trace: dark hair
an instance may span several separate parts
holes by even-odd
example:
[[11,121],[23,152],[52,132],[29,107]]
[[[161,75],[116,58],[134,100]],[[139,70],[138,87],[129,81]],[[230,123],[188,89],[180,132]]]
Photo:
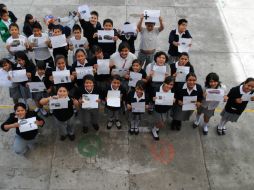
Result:
[[111,81],[116,80],[121,81],[121,77],[118,75],[114,75],[111,77]]
[[5,58],[4,58],[0,60],[0,67],[4,67],[2,66],[7,63],[8,64],[12,66],[13,66],[13,64],[9,59]]
[[65,57],[66,56],[59,54],[61,55],[56,55],[55,60],[55,66],[56,64],[57,63],[59,59],[64,59],[65,63],[67,64]]
[[92,11],[91,10],[90,15],[97,15],[95,16],[99,17],[99,15],[97,11]]
[[53,31],[58,29],[63,32],[62,27],[62,26],[58,24],[59,25],[54,25],[53,27]]
[[4,10],[3,9],[0,13],[0,17],[1,17],[5,14],[8,14],[8,11]]
[[33,29],[36,29],[34,28],[41,30],[42,30],[42,27],[40,23],[38,22],[34,22],[32,26]]
[[120,43],[118,48],[118,52],[121,52],[124,48],[128,48],[126,49],[130,50],[130,47],[128,43],[124,41],[125,42],[122,42]]
[[87,54],[85,50],[80,48],[76,50],[75,55],[76,56],[78,52],[83,52],[87,57]]
[[41,70],[45,70],[46,69],[46,65],[44,61],[42,61],[38,60],[36,64],[36,68]]
[[253,82],[254,80],[254,78],[250,77],[246,79],[242,84],[246,84],[250,82]]
[[48,24],[48,29],[51,30],[53,30],[55,26],[55,24],[51,23]]
[[9,25],[9,29],[10,31],[11,27],[15,27],[18,28],[19,31],[19,27],[16,23],[12,23]]
[[127,21],[123,23],[125,24],[123,25],[127,24],[129,24],[131,23]]
[[154,22],[153,22],[145,22],[145,25],[150,24],[156,25],[155,24]]
[[189,72],[191,73],[188,73],[186,77],[186,81],[187,81],[189,77],[193,77],[197,78],[195,73]]
[[19,51],[15,53],[15,58],[18,59],[18,58],[24,60],[26,65],[26,67],[32,64],[29,60],[25,52],[23,51]]
[[31,14],[26,14],[24,23],[29,23],[29,20],[34,18],[33,17]]
[[141,67],[142,66],[142,62],[138,59],[134,59],[132,62],[132,66],[134,63],[138,63]]
[[73,33],[75,30],[79,30],[81,33],[81,28],[78,24],[74,24],[73,28],[72,29]]
[[90,75],[85,75],[83,78],[83,82],[84,84],[86,80],[89,80],[93,82],[95,86],[95,81],[94,76],[89,74]]
[[172,83],[170,82],[175,82],[175,78],[172,76],[167,76],[164,81],[163,83],[168,84]]
[[64,88],[68,91],[66,92],[69,92],[68,88],[66,84],[59,84],[61,85],[57,86],[56,92],[58,92],[59,89],[63,87]]
[[4,4],[0,4],[0,12],[4,11],[3,10],[3,8],[8,7]]
[[187,52],[184,52],[180,53],[178,57],[179,57],[179,58],[183,56],[187,56],[189,59],[189,54]]
[[110,23],[113,27],[113,21],[110,19],[105,19],[103,22],[103,27],[106,23]]
[[102,48],[100,46],[96,45],[94,45],[91,50],[94,55],[96,52],[102,52]]
[[168,62],[168,58],[169,59],[167,54],[165,52],[161,51],[157,52],[156,52],[154,56],[154,60],[156,63],[156,60],[159,56],[164,55],[166,59],[165,63]]
[[178,21],[178,25],[180,25],[184,23],[188,23],[189,22],[185,19],[179,19]]
[[145,82],[142,80],[138,80],[140,81],[137,81],[135,88],[139,88],[140,89],[145,90]]
[[211,80],[218,82],[218,85],[215,87],[217,88],[221,86],[221,81],[220,83],[218,74],[212,72],[210,73],[206,76],[205,86],[206,88],[210,88],[211,87],[209,83]]
[[14,111],[15,111],[19,108],[17,107],[21,107],[25,109],[26,111],[26,105],[23,103],[19,103],[21,102],[17,103],[14,105]]

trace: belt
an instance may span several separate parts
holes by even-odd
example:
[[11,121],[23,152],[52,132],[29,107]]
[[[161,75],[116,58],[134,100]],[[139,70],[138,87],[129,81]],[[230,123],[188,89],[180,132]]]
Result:
[[153,54],[155,51],[155,49],[151,50],[146,50],[140,49],[140,52],[144,54]]

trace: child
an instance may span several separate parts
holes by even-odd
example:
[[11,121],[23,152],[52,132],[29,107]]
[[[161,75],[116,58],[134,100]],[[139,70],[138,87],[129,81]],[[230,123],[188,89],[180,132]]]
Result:
[[[219,104],[221,102],[217,101],[207,101],[205,100],[206,96],[206,94],[204,91],[204,98],[201,105],[197,111],[196,119],[194,123],[193,124],[193,128],[197,128],[200,123],[200,119],[202,112],[204,115],[204,121],[203,130],[203,134],[206,135],[208,134],[208,125],[207,125],[210,119],[214,114],[214,112],[216,108]],[[208,89],[223,89],[220,81],[219,80],[219,76],[215,73],[209,73],[206,77],[205,86],[205,90]],[[227,96],[224,96],[224,101],[226,101]]]
[[131,105],[132,103],[141,102],[145,102],[147,109],[147,100],[145,96],[145,83],[141,80],[139,80],[136,84],[135,90],[128,93],[127,100],[127,109],[128,109],[130,113],[129,117],[130,123],[130,127],[129,131],[131,135],[133,134],[138,135],[139,133],[139,125],[141,121],[141,115],[144,113],[141,113],[133,112],[132,105]]
[[[98,32],[97,31],[102,29],[100,22],[98,22],[98,12],[94,11],[91,11],[90,14],[91,16],[89,22],[88,22],[83,19],[81,19],[79,20],[82,28],[83,28],[83,33],[84,37],[86,37],[89,43],[90,48],[91,48],[95,45],[98,45],[98,40],[96,39],[94,34]],[[78,12],[78,16],[80,17],[80,15]]]
[[3,10],[7,11],[8,13],[12,23],[16,23],[17,21],[17,19],[13,12],[8,10],[5,4],[0,4],[0,12]]
[[153,62],[154,55],[156,51],[157,45],[157,38],[160,32],[163,31],[164,27],[163,20],[162,22],[162,17],[159,17],[160,26],[159,27],[155,27],[155,23],[147,22],[145,24],[145,28],[141,26],[144,18],[144,15],[142,14],[138,23],[137,28],[141,34],[140,45],[140,50],[138,55],[138,59],[142,61],[143,65],[145,62],[145,66],[150,63]]
[[120,107],[112,107],[107,105],[107,103],[106,102],[106,107],[108,111],[108,118],[107,129],[111,129],[114,123],[116,125],[117,129],[121,129],[121,123],[119,119],[120,109],[121,111],[121,105],[123,105],[123,101],[125,98],[126,92],[122,86],[121,85],[121,79],[119,75],[113,75],[112,78],[111,85],[107,87],[107,89],[104,96],[105,101],[107,102],[107,95],[108,91],[120,91]]
[[[97,132],[99,130],[98,119],[99,111],[98,113],[98,108],[93,108],[89,109],[88,108],[84,109],[80,109],[82,110],[80,111],[82,116],[81,118],[83,126],[83,133],[87,133],[88,131],[88,127],[91,123],[93,127]],[[95,95],[101,94],[98,90],[95,85],[95,81],[93,76],[91,75],[85,75],[83,79],[83,86],[82,86],[77,90],[75,98],[78,100],[80,104],[84,103],[82,100],[82,96],[86,94],[97,94]],[[100,98],[96,101],[99,102],[100,102]]]
[[[84,48],[82,49],[87,50],[89,48],[89,44],[87,38],[82,36],[81,35],[81,27],[77,24],[76,23],[73,27],[72,31],[73,31],[74,36],[70,38],[69,43],[69,49],[73,51],[73,55],[75,55],[76,51],[78,50],[76,49]],[[73,56],[73,62],[75,62],[75,56]]]
[[19,34],[19,28],[17,24],[16,23],[12,23],[9,25],[9,29],[11,36],[7,39],[6,43],[6,47],[9,52],[12,56],[15,56],[15,53],[18,51],[22,51],[26,52],[26,51],[29,47],[29,45],[26,37],[22,35]]
[[[101,47],[104,54],[105,59],[109,59],[112,54],[116,52],[116,42],[118,39],[118,35],[117,30],[113,28],[113,21],[110,19],[105,19],[103,22],[103,30],[114,30],[114,36],[113,38],[114,42],[106,43],[99,43],[97,44]],[[97,37],[98,39],[98,33],[94,35]]]
[[[159,133],[158,133],[160,128],[165,126],[165,123],[169,116],[172,106],[170,105],[156,105],[155,103],[155,122],[151,132],[153,137],[155,140],[159,140]],[[165,79],[159,90],[160,93],[170,94],[174,92],[173,88],[174,84],[174,77],[170,76],[169,76],[165,78]],[[153,101],[156,101],[157,97],[156,96],[156,91],[154,91],[153,97]]]
[[4,132],[8,132],[10,129],[14,128],[16,129],[16,133],[14,142],[13,146],[15,154],[23,155],[30,149],[32,148],[35,142],[37,134],[38,134],[38,129],[22,132],[19,130],[20,124],[17,122],[23,119],[27,119],[29,118],[36,117],[36,125],[41,128],[44,124],[44,120],[38,116],[35,112],[28,112],[25,104],[21,103],[16,103],[14,107],[14,113],[11,113],[9,117],[1,126],[1,128]]
[[[225,135],[226,133],[226,126],[225,126],[228,121],[235,122],[237,122],[238,119],[241,115],[245,109],[249,101],[254,101],[254,78],[247,78],[245,81],[238,86],[231,88],[230,91],[227,96],[228,98],[227,102],[222,112],[221,113],[221,119],[219,124],[217,127],[217,131],[218,135]],[[244,98],[247,96],[252,97],[250,98]]]
[[71,99],[69,95],[68,90],[65,86],[59,86],[59,87],[57,90],[57,95],[52,97],[44,98],[41,99],[40,102],[41,105],[45,105],[50,103],[50,99],[67,99],[68,103],[68,108],[56,109],[53,110],[53,114],[55,118],[55,126],[58,127],[60,136],[60,140],[63,141],[65,140],[67,136],[68,136],[71,141],[74,141],[75,139],[74,129],[73,122],[74,111],[73,110],[73,105],[78,108],[79,106],[79,104],[77,100],[73,99]]
[[36,22],[34,18],[31,14],[26,14],[23,28],[23,32],[26,36],[27,38],[33,34],[33,29],[32,27],[35,22]]
[[[48,67],[54,68],[54,62],[52,57],[48,48],[52,46],[50,46],[50,41],[47,34],[46,33],[42,33],[42,28],[40,24],[41,23],[35,22],[32,26],[33,34],[28,39],[30,45],[29,47],[30,51],[34,51],[34,56],[36,64],[38,64],[38,62],[44,62],[47,68]],[[43,40],[43,42],[40,41]],[[40,39],[42,40],[39,40]]]
[[[178,22],[178,28],[174,30],[171,31],[169,35],[169,48],[168,52],[169,56],[169,64],[176,63],[178,61],[179,55],[178,49],[179,43],[179,39],[182,38],[192,38],[192,37],[187,29],[187,27],[188,21],[185,19],[180,19]],[[191,44],[190,45],[191,47]]]
[[196,83],[197,78],[195,74],[193,73],[189,73],[186,77],[186,81],[184,84],[179,82],[175,88],[175,103],[173,107],[173,111],[172,115],[173,121],[172,119],[171,129],[174,130],[181,130],[181,121],[184,121],[189,120],[190,117],[194,111],[195,110],[190,110],[186,111],[182,109],[183,103],[183,99],[184,97],[197,96],[197,101],[196,99],[195,103],[198,109],[200,107],[202,99],[203,99],[203,93],[202,89],[200,85]]
[[[129,44],[130,48],[130,52],[134,54],[135,54],[135,43],[134,45],[136,38],[137,40],[137,34],[130,35],[130,34],[121,33],[119,36],[119,39],[123,41],[121,42],[127,42]],[[130,24],[129,22],[125,22],[124,25],[126,24]]]
[[9,30],[9,26],[11,23],[11,19],[10,19],[7,11],[6,10],[2,10],[0,13],[0,19],[1,17],[0,24],[0,35],[4,43],[5,42],[6,42],[7,39],[11,36]]

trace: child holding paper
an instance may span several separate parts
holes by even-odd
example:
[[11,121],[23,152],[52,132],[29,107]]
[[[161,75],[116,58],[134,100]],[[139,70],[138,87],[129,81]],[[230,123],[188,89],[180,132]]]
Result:
[[[144,114],[146,108],[148,108],[147,102],[148,104],[148,102],[145,96],[145,83],[141,80],[136,83],[135,91],[130,91],[127,96],[127,102],[126,100],[127,106],[129,113],[130,128],[129,131],[131,135],[133,134],[138,135],[139,133],[139,127],[141,120],[141,115]],[[144,106],[143,110],[138,110],[136,113],[135,108],[135,103],[143,103],[144,105]]]
[[[180,45],[179,43],[179,39],[182,38],[192,38],[192,37],[187,29],[187,27],[188,21],[185,19],[181,19],[178,21],[178,25],[177,29],[172,30],[169,35],[169,48],[168,52],[169,56],[169,64],[175,63],[177,62],[179,58],[179,54],[178,47]],[[191,45],[192,44],[188,45],[191,46]]]
[[248,78],[242,83],[238,86],[231,88],[227,96],[228,98],[227,102],[222,112],[221,113],[221,119],[219,124],[217,127],[217,131],[218,135],[225,135],[226,133],[226,126],[225,126],[228,121],[234,122],[238,122],[237,121],[245,109],[249,101],[254,101],[254,78],[249,77],[251,78]]
[[169,116],[173,103],[173,100],[170,104],[170,102],[163,102],[161,103],[159,102],[161,97],[159,96],[167,96],[172,95],[173,98],[174,96],[174,89],[173,91],[174,83],[174,77],[170,76],[169,76],[165,78],[165,79],[159,90],[160,91],[154,91],[153,99],[155,103],[155,121],[154,126],[151,131],[152,135],[155,140],[159,140],[159,129],[165,126],[165,123]]
[[[126,91],[125,90],[122,86],[121,83],[121,79],[119,75],[113,75],[112,78],[111,85],[107,87],[107,91],[105,93],[104,98],[106,102],[106,107],[108,111],[108,118],[107,129],[111,129],[114,123],[116,125],[117,129],[121,129],[121,122],[119,119],[119,117],[122,105],[126,95]],[[111,105],[109,102],[112,97],[111,98],[109,94],[112,92],[120,93],[119,94],[119,102],[115,102],[118,103],[120,104],[118,105]],[[115,96],[114,98],[116,98]]]
[[[195,74],[193,73],[189,73],[186,77],[186,82],[184,83],[178,83],[176,87],[175,88],[175,103],[173,107],[172,113],[172,117],[173,119],[171,125],[171,129],[174,130],[181,130],[181,122],[189,120],[190,117],[194,111],[195,107],[198,108],[201,106],[201,102],[203,98],[203,93],[202,89],[200,85],[196,83],[197,78]],[[187,100],[191,98],[190,102]],[[187,104],[188,102],[189,106],[187,108]],[[184,102],[185,98],[187,103]]]
[[[99,97],[99,90],[96,88],[95,83],[94,77],[91,75],[85,75],[83,79],[83,86],[79,87],[76,92],[75,97],[79,102],[83,108],[83,104],[85,108],[86,101],[89,101],[91,100],[88,97],[85,101],[86,97],[85,96],[88,95],[94,95]],[[98,108],[98,104],[100,101],[100,97],[93,102],[93,107],[96,103],[97,107],[96,105],[97,108],[86,108],[84,109],[82,108],[80,112],[81,116],[81,121],[83,125],[83,133],[87,133],[88,131],[88,127],[91,123],[93,127],[97,132],[99,130],[98,119],[99,112]],[[83,95],[84,96],[84,100],[83,97]]]
[[[204,121],[203,130],[203,134],[206,135],[208,134],[208,123],[210,119],[214,114],[214,112],[217,106],[219,105],[220,101],[210,101],[206,100],[207,94],[208,93],[204,92],[204,98],[202,101],[202,105],[197,109],[197,113],[195,122],[193,124],[193,128],[197,128],[200,123],[200,119],[202,112],[204,115]],[[220,90],[220,89],[224,91],[224,90],[219,79],[219,76],[215,73],[209,73],[206,77],[205,86],[205,90],[208,89],[216,89]],[[228,100],[227,99],[227,96],[224,96],[224,101]]]
[[9,25],[12,23],[8,13],[6,10],[2,10],[0,13],[0,32],[1,40],[2,38],[3,42],[7,42],[6,41],[11,35],[9,31]]
[[42,33],[42,28],[39,22],[35,22],[32,26],[32,31],[33,33],[28,39],[30,45],[29,46],[29,50],[34,52],[34,56],[36,64],[39,62],[44,62],[47,67],[55,68],[54,67],[54,62],[52,57],[48,48],[52,48],[51,47],[50,41],[47,34],[46,33]]
[[49,97],[47,98],[43,98],[40,100],[40,104],[43,105],[45,105],[50,104],[50,100],[53,99],[63,99],[67,101],[68,103],[67,108],[53,109],[53,113],[55,120],[55,126],[58,127],[60,136],[60,140],[63,141],[64,141],[68,136],[70,140],[73,141],[75,140],[74,127],[73,123],[74,119],[74,114],[73,107],[74,105],[77,109],[79,108],[79,104],[77,100],[76,99],[72,99],[69,95],[69,93],[68,89],[64,86],[60,86],[58,87],[56,96]]
[[[4,132],[8,132],[12,128],[16,129],[16,133],[14,142],[13,146],[15,154],[23,155],[29,150],[27,149],[32,149],[34,145],[38,131],[38,127],[42,127],[44,124],[44,120],[38,116],[35,112],[31,112],[27,111],[26,105],[22,103],[16,103],[14,107],[14,113],[11,113],[8,119],[3,123],[2,122],[1,128]],[[25,119],[36,117],[35,125],[39,126],[35,129],[28,131],[21,132],[20,129],[20,125],[19,121]]]
[[[119,35],[119,39],[123,41],[121,42],[127,42],[129,44],[130,48],[130,52],[134,54],[135,54],[135,40],[137,39],[137,35],[136,33],[132,34],[124,33],[123,32]],[[129,22],[125,22],[124,25],[126,25],[130,24]]]

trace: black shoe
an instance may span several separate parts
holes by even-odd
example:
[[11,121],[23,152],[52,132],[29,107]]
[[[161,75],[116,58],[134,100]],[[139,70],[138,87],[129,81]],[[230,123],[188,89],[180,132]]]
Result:
[[203,129],[203,135],[207,135],[208,133],[208,131],[204,131]]
[[113,125],[113,121],[108,121],[107,125],[107,129],[111,129]]
[[83,129],[83,133],[88,133],[88,127],[84,126]]
[[222,135],[222,129],[219,129],[217,125],[217,133],[218,135]]
[[72,135],[68,135],[68,136],[70,140],[70,141],[74,141],[75,139],[75,135],[74,134]]
[[94,124],[93,127],[97,132],[99,129],[99,125],[98,124]]
[[226,135],[226,129],[222,129],[222,135]]
[[121,122],[119,120],[115,120],[115,124],[117,128],[117,129],[121,129]]
[[132,136],[134,133],[134,128],[130,128],[129,131],[129,132]]
[[[152,137],[153,135],[154,140],[158,141],[159,139],[158,133],[157,135],[152,132],[154,131],[151,131]],[[156,131],[156,133],[157,133],[157,132]]]
[[139,133],[139,128],[135,128],[134,131],[135,135],[138,135]]
[[171,125],[171,130],[176,130],[176,126],[172,124]]
[[61,141],[64,141],[66,139],[67,135],[61,135],[60,138]]
[[177,125],[176,128],[177,131],[180,131],[181,129],[181,125]]
[[193,129],[197,128],[199,126],[197,124],[193,123],[192,127],[193,125]]

